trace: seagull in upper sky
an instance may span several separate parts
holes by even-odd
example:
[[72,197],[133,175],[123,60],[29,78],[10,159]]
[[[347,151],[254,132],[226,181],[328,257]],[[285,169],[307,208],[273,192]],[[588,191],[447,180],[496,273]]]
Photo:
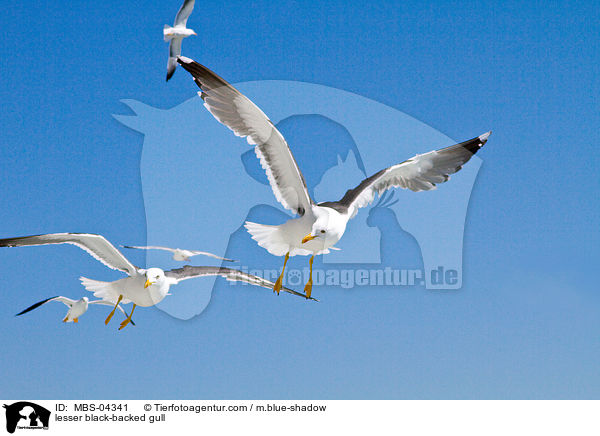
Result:
[[341,200],[317,203],[310,198],[304,178],[285,139],[270,120],[255,104],[215,73],[191,59],[181,56],[177,58],[180,65],[190,73],[201,90],[199,94],[208,110],[216,119],[234,132],[236,136],[246,137],[248,144],[255,144],[255,152],[267,176],[276,199],[286,208],[299,216],[279,225],[268,225],[246,222],[245,227],[257,243],[275,256],[285,256],[283,269],[273,289],[279,294],[286,264],[291,255],[310,255],[310,276],[305,288],[306,297],[310,297],[312,288],[312,266],[315,255],[328,253],[344,234],[348,221],[355,216],[359,208],[369,205],[377,194],[396,187],[418,191],[435,189],[436,185],[447,181],[450,174],[456,173],[486,143],[491,131],[464,142],[415,156],[403,162],[384,169],[365,179],[356,187],[348,190]]
[[[97,281],[83,277],[80,278],[82,285],[96,297],[112,303],[114,307],[104,323],[108,324],[119,304],[133,303],[132,309],[128,317],[121,323],[119,330],[123,329],[130,321],[136,306],[149,307],[160,303],[169,293],[169,288],[183,280],[200,277],[213,276],[220,276],[230,281],[240,281],[265,288],[273,289],[274,283],[262,278],[233,269],[221,267],[201,266],[186,266],[182,268],[165,271],[159,268],[142,269],[135,266],[116,248],[102,236],[97,234],[67,233],[56,233],[12,238],[0,239],[0,247],[14,247],[59,244],[72,244],[84,250],[107,267],[127,273],[129,276],[112,282]],[[285,288],[285,292],[306,298],[304,294]]]
[[[86,296],[78,300],[74,300],[63,296],[55,296],[38,302],[18,313],[16,316],[20,316],[45,304],[54,301],[61,302],[69,308],[66,315],[62,321],[65,322],[71,322],[78,323],[78,319],[87,311],[90,304],[97,304],[110,306],[114,306],[114,303],[104,300],[94,300],[90,301]],[[127,318],[128,316],[124,309],[118,304],[118,308]],[[136,324],[132,321],[131,321],[132,325]]]
[[166,80],[167,82],[173,75],[177,65],[176,57],[182,54],[181,53],[182,40],[187,37],[193,35],[197,35],[195,31],[186,27],[187,21],[193,10],[195,2],[195,0],[185,0],[178,12],[173,26],[165,25],[163,31],[165,41],[170,41]]
[[123,248],[134,249],[149,250],[153,249],[158,250],[168,251],[173,253],[173,259],[177,261],[189,261],[192,256],[201,255],[218,259],[224,261],[231,262],[235,262],[235,260],[224,258],[208,252],[193,250],[189,250],[177,248],[172,248],[160,246],[130,246],[122,245]]

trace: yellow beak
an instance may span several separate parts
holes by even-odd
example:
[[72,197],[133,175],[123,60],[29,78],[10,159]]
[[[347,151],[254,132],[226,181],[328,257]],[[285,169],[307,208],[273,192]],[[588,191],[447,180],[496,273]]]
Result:
[[146,280],[144,287],[145,288],[146,288],[152,285],[154,283],[152,283],[148,280]]
[[316,238],[318,236],[314,236],[310,234],[306,235],[302,240],[302,243],[305,243]]

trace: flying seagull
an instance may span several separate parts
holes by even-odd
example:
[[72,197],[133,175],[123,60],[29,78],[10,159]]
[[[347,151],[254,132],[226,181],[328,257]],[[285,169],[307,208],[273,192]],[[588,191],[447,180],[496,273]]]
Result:
[[185,0],[178,12],[173,26],[165,25],[163,31],[165,41],[170,41],[166,80],[167,82],[173,75],[177,65],[176,57],[182,54],[181,53],[182,40],[187,37],[193,35],[197,35],[194,30],[186,28],[187,21],[194,7],[195,0]]
[[[63,296],[55,296],[36,303],[15,315],[20,316],[45,304],[52,301],[62,302],[69,308],[66,315],[62,321],[65,322],[73,322],[77,323],[80,316],[82,316],[88,309],[88,305],[93,304],[98,304],[110,306],[114,306],[114,303],[103,300],[97,300],[89,301],[88,297],[84,297],[78,300],[74,300]],[[118,304],[118,308],[127,318],[128,316],[124,309]],[[132,325],[136,324],[131,320]]]
[[246,137],[248,144],[255,144],[255,152],[267,176],[276,199],[286,208],[299,216],[279,225],[268,225],[246,222],[245,227],[257,243],[275,256],[285,256],[283,269],[273,291],[279,292],[286,264],[291,255],[310,255],[310,275],[304,291],[308,297],[312,293],[312,266],[315,255],[328,253],[330,248],[339,241],[345,231],[348,221],[355,216],[359,208],[369,205],[377,194],[396,187],[418,191],[435,189],[437,184],[446,182],[451,174],[455,173],[486,143],[491,131],[467,141],[448,147],[415,156],[403,162],[384,169],[367,178],[354,188],[349,190],[339,201],[330,201],[317,204],[310,198],[304,178],[284,137],[264,113],[244,95],[212,71],[189,58],[181,56],[177,59],[180,65],[190,73],[201,90],[199,94],[209,112],[220,122],[233,131],[236,136]]
[[159,250],[168,251],[173,253],[173,259],[177,261],[189,261],[192,256],[201,255],[218,259],[223,261],[232,262],[236,261],[231,259],[221,257],[211,253],[202,251],[181,249],[177,248],[172,248],[160,246],[130,246],[122,245],[123,248],[148,250],[153,249]]
[[[218,267],[195,267],[187,266],[181,269],[165,271],[159,268],[142,269],[135,266],[116,248],[102,236],[97,234],[63,233],[57,233],[4,239],[0,239],[0,247],[13,247],[58,244],[70,244],[75,245],[84,250],[107,267],[127,273],[129,276],[112,282],[97,281],[83,277],[80,278],[82,285],[96,297],[114,304],[114,308],[105,321],[107,325],[119,304],[133,303],[132,309],[128,317],[120,324],[119,331],[130,322],[134,309],[138,306],[147,307],[156,305],[167,296],[171,285],[176,284],[183,280],[197,277],[210,276],[220,276],[232,281],[241,281],[271,289],[275,285],[267,280],[233,269]],[[304,294],[285,288],[286,292],[306,298]]]

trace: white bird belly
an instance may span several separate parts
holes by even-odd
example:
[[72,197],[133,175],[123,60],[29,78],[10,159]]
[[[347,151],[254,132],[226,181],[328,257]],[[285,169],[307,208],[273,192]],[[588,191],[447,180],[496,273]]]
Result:
[[73,303],[73,304],[69,310],[66,317],[67,318],[67,322],[71,322],[75,319],[80,317],[81,316],[87,311],[88,307],[88,303],[85,301],[80,300]]
[[166,290],[156,285],[152,285],[147,288],[144,287],[146,280],[146,276],[138,276],[136,277],[128,277],[115,282],[124,298],[129,300],[138,306],[147,307],[157,304],[163,300],[168,292],[168,286]]

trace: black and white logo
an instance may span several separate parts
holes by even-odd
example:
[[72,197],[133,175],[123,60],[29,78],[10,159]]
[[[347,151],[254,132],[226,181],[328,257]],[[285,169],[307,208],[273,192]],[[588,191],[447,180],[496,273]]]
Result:
[[50,417],[50,411],[43,407],[31,402],[21,401],[8,405],[4,404],[6,416],[6,428],[9,433],[14,433],[16,429],[48,429]]

